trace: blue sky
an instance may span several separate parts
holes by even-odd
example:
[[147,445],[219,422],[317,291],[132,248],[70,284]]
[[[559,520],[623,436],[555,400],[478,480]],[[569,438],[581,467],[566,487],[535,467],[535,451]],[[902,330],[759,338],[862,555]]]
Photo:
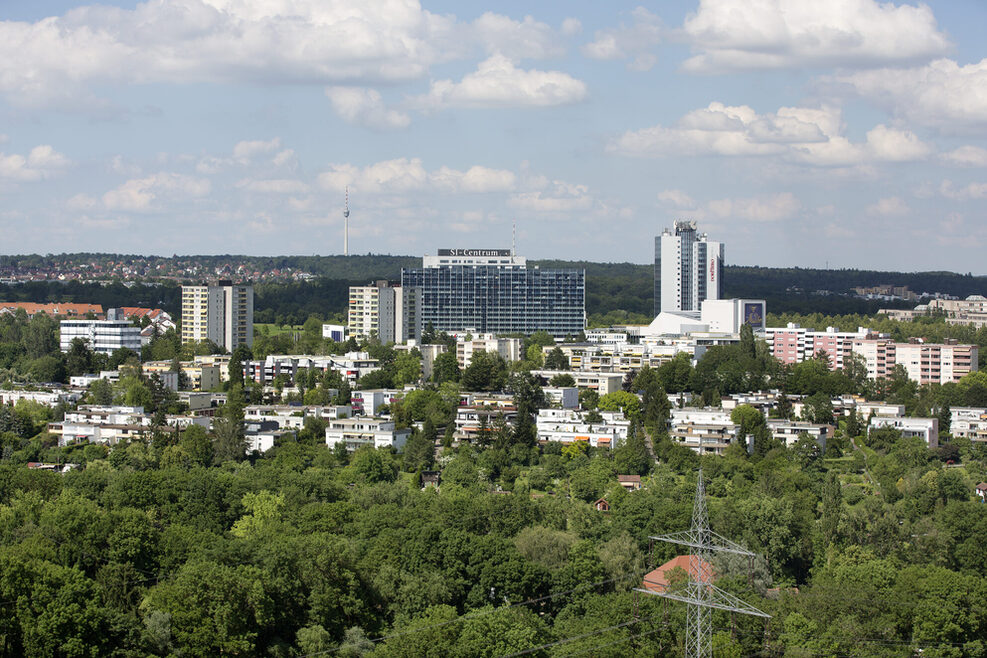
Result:
[[847,0],[698,0],[645,5],[590,2],[494,3],[301,0],[155,0],[94,5],[53,1],[0,4],[0,247],[3,253],[86,251],[149,253],[341,254],[343,192],[350,187],[351,253],[425,254],[443,246],[507,247],[516,221],[519,253],[530,257],[650,262],[654,235],[677,218],[692,218],[725,246],[728,263],[776,266],[822,266],[987,273],[987,52],[982,37],[987,5],[975,0],[916,4]]

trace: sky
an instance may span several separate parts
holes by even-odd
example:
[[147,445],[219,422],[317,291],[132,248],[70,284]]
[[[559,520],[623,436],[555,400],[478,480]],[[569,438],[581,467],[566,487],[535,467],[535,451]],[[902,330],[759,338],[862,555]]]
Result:
[[862,0],[668,0],[645,5],[587,0],[494,3],[394,0],[160,0],[90,4],[62,0],[0,1],[0,253],[111,252],[145,254],[331,255],[343,252],[343,208],[349,188],[350,254],[424,255],[440,248],[508,248],[516,225],[517,253],[530,258],[648,263],[653,261],[654,237],[677,219],[691,219],[725,247],[727,264],[987,273],[987,42],[982,38],[987,6],[982,0],[953,0],[924,4]]

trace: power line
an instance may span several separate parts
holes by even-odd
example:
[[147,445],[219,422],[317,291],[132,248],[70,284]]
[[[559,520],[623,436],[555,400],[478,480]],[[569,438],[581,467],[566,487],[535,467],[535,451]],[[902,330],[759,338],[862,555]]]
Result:
[[685,653],[687,658],[710,658],[712,654],[712,639],[711,616],[712,610],[716,609],[767,618],[771,616],[714,585],[711,563],[713,552],[725,552],[752,558],[756,555],[743,547],[713,532],[709,526],[704,484],[701,467],[698,474],[691,529],[687,531],[650,537],[654,540],[690,547],[688,581],[684,595],[666,589],[658,590],[635,587],[636,591],[689,604],[687,611]]

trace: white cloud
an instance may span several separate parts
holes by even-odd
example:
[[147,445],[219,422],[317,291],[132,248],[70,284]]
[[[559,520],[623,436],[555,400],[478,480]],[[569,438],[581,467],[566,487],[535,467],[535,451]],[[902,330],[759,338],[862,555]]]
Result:
[[901,216],[909,213],[910,209],[904,201],[898,197],[889,197],[880,199],[874,204],[868,206],[866,210],[867,214],[874,216]]
[[280,138],[275,138],[267,141],[262,140],[242,141],[238,142],[234,147],[233,152],[233,157],[241,161],[248,161],[260,155],[266,155],[278,151],[281,147],[281,142]]
[[380,162],[361,168],[348,164],[332,165],[330,170],[319,175],[318,180],[321,187],[339,192],[348,187],[354,192],[380,194],[399,194],[421,191],[430,191],[448,193],[482,193],[512,190],[515,186],[516,176],[513,172],[476,166],[464,171],[443,167],[433,171],[426,170],[421,160],[403,158]]
[[79,211],[83,211],[95,209],[99,204],[98,200],[85,194],[77,194],[67,200],[66,205],[69,210]]
[[35,22],[0,21],[0,90],[25,103],[43,102],[82,92],[92,81],[120,83],[230,81],[341,84],[400,81],[421,77],[433,63],[446,57],[436,44],[456,42],[452,34],[458,27],[452,19],[425,12],[416,1],[368,0],[359,3],[300,0],[272,0],[265,2],[238,0],[153,0],[129,9],[92,5]]
[[867,148],[874,159],[882,161],[897,162],[914,161],[926,158],[932,151],[930,146],[920,141],[916,135],[909,131],[898,130],[886,127],[882,124],[877,126],[867,133]]
[[326,94],[330,101],[335,112],[348,123],[360,125],[376,130],[387,130],[407,127],[410,123],[410,117],[406,114],[386,107],[379,92],[373,89],[352,87],[331,87],[326,89]]
[[537,21],[532,16],[526,16],[521,22],[502,15],[486,12],[472,23],[470,36],[483,46],[488,54],[506,53],[515,58],[544,58],[561,56],[564,52],[564,48],[554,30],[547,24]]
[[803,0],[701,0],[698,10],[687,17],[681,32],[699,54],[685,61],[685,69],[696,72],[717,73],[738,70],[841,66],[855,67],[923,60],[943,54],[951,47],[945,34],[939,31],[933,12],[927,5],[914,6],[879,3],[874,0],[829,0],[825,2],[807,2]]
[[583,100],[587,94],[586,84],[560,71],[525,70],[517,68],[511,60],[501,54],[496,54],[479,64],[477,71],[467,75],[458,83],[451,80],[441,80],[432,83],[429,93],[416,99],[416,104],[423,109],[451,107],[544,107],[568,104]]
[[942,154],[941,158],[949,164],[957,166],[968,167],[987,167],[987,149],[970,145],[964,145],[952,151]]
[[987,128],[987,59],[961,67],[954,60],[940,59],[922,67],[902,69],[891,68],[859,72],[849,75],[835,77],[830,80],[843,84],[857,94],[905,119],[918,124],[937,127],[947,132],[970,127]]
[[942,196],[954,200],[982,199],[987,198],[987,183],[980,183],[974,182],[958,188],[952,181],[944,180],[940,186],[939,191]]
[[0,151],[0,178],[14,181],[33,182],[52,177],[69,165],[69,159],[49,145],[40,145],[33,148],[26,157],[20,154],[6,154]]
[[660,202],[667,203],[679,208],[694,208],[696,204],[694,200],[687,194],[681,190],[673,189],[661,191],[657,197]]
[[522,192],[515,195],[508,201],[509,205],[515,208],[534,212],[558,215],[575,211],[586,211],[592,208],[594,201],[587,186],[567,183],[557,180],[552,182],[548,189],[542,191]]
[[3,144],[10,140],[9,139],[8,135],[1,133],[0,134],[0,144]]
[[505,170],[497,170],[479,166],[474,166],[464,172],[444,167],[430,174],[430,183],[438,190],[457,192],[484,193],[502,191],[508,191],[514,188],[517,176],[512,172]]
[[662,25],[659,17],[643,7],[638,7],[631,12],[633,20],[631,25],[622,24],[617,28],[612,28],[596,31],[592,42],[585,44],[581,49],[584,55],[590,58],[604,60],[618,60],[629,59],[628,68],[639,71],[650,70],[658,60],[653,51],[654,47],[660,43]]
[[289,179],[244,179],[236,182],[236,188],[245,189],[252,192],[270,194],[304,194],[309,190],[309,186],[302,181]]
[[175,173],[161,172],[142,178],[129,180],[116,188],[105,193],[102,198],[104,206],[110,210],[133,211],[145,211],[154,209],[153,203],[157,200],[174,200],[179,201],[192,198],[199,198],[208,195],[211,189],[210,181]]
[[610,152],[639,157],[664,157],[678,155],[775,156],[799,163],[820,166],[852,165],[867,162],[900,162],[924,159],[933,150],[913,133],[878,125],[868,133],[866,143],[854,144],[840,134],[843,128],[840,110],[832,107],[813,108],[783,107],[775,113],[759,114],[748,106],[728,106],[714,101],[708,107],[688,112],[672,127],[658,126],[625,133],[607,145]]
[[762,198],[725,199],[710,201],[706,206],[709,216],[721,219],[736,218],[759,222],[775,222],[790,218],[797,214],[802,206],[798,199],[793,194],[785,192]]
[[578,19],[573,17],[564,18],[562,25],[562,33],[566,36],[574,36],[580,34],[582,31],[582,22]]
[[296,169],[298,165],[297,155],[293,149],[286,149],[279,152],[272,158],[272,164],[278,167],[283,167],[292,170]]

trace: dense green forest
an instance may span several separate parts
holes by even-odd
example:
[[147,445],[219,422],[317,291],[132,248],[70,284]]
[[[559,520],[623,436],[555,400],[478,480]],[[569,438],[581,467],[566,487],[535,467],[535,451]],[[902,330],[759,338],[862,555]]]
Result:
[[[987,406],[987,374],[975,373],[955,384],[918,386],[899,367],[888,379],[869,381],[859,359],[834,372],[819,358],[786,367],[773,359],[747,328],[738,344],[711,348],[695,367],[684,357],[626,378],[624,391],[579,396],[585,410],[623,410],[632,420],[627,439],[612,450],[537,442],[531,413],[547,404],[533,370],[559,360],[548,334],[527,337],[524,361],[509,365],[494,354],[480,353],[461,371],[451,353],[436,361],[435,375],[389,407],[397,427],[415,427],[403,450],[326,448],[325,421],[314,417],[264,455],[244,453],[244,404],[262,399],[259,387],[234,381],[210,431],[195,425],[177,433],[162,420],[181,405],[124,353],[119,383],[94,382],[85,402],[140,404],[154,415],[148,437],[111,446],[83,443],[60,447],[46,427],[67,410],[26,401],[0,406],[0,656],[514,656],[681,656],[685,626],[684,606],[632,591],[647,571],[676,555],[673,545],[650,546],[649,536],[688,528],[698,467],[705,472],[712,528],[758,553],[756,561],[715,560],[716,585],[772,615],[769,621],[714,612],[716,656],[981,656],[987,648],[987,544],[987,506],[975,500],[974,486],[987,478],[987,446],[949,437],[949,408],[962,405]],[[698,403],[717,403],[720,394],[770,388],[807,397],[803,419],[834,423],[831,396],[851,393],[904,405],[908,414],[939,416],[942,446],[933,449],[892,429],[866,431],[866,419],[856,415],[838,419],[839,430],[824,449],[806,435],[788,447],[773,439],[760,412],[742,404],[730,416],[752,440],[751,453],[735,443],[721,456],[700,456],[668,437],[669,393],[692,392]],[[89,368],[94,357],[80,341],[66,356],[58,352],[50,318],[0,317],[0,351],[29,377]],[[477,444],[453,445],[451,421],[462,390],[507,391],[521,415],[514,426],[498,417]],[[400,386],[420,379],[420,358],[371,341],[361,345],[384,365],[360,386]],[[298,334],[260,335],[254,351],[337,351],[312,320]],[[330,391],[344,388],[336,373],[300,372],[295,400],[327,405]],[[145,348],[155,358],[185,357],[172,331]],[[644,488],[629,493],[617,481],[617,474],[641,474]],[[67,473],[29,469],[28,462],[79,465]],[[420,474],[438,470],[441,487],[421,489]],[[785,396],[775,415],[792,417]],[[593,503],[603,496],[610,511],[598,512]]]
[[[728,265],[724,271],[725,295],[732,297],[764,298],[772,313],[821,313],[827,315],[859,314],[872,315],[882,307],[909,307],[915,304],[859,299],[845,294],[854,286],[885,284],[906,285],[916,292],[940,292],[962,297],[987,291],[987,278],[949,273],[908,273],[849,270],[776,269]],[[287,257],[198,256],[184,258],[212,266],[242,263],[257,270],[291,267],[317,274],[318,279],[306,282],[269,282],[256,285],[255,320],[260,323],[301,324],[312,314],[325,319],[344,317],[349,285],[363,285],[374,279],[399,280],[401,267],[420,266],[420,259],[411,257],[369,255],[363,256]],[[653,317],[653,266],[628,263],[601,263],[547,260],[530,262],[541,267],[581,268],[586,270],[586,310],[592,326],[627,323],[648,323]],[[0,285],[0,301],[57,301],[99,303],[105,306],[156,306],[176,314],[181,300],[178,286],[170,281],[159,284],[113,282],[107,285],[51,282]],[[75,258],[84,263],[92,255],[70,255],[49,258]],[[44,261],[45,257],[2,257],[10,260],[33,258]]]

